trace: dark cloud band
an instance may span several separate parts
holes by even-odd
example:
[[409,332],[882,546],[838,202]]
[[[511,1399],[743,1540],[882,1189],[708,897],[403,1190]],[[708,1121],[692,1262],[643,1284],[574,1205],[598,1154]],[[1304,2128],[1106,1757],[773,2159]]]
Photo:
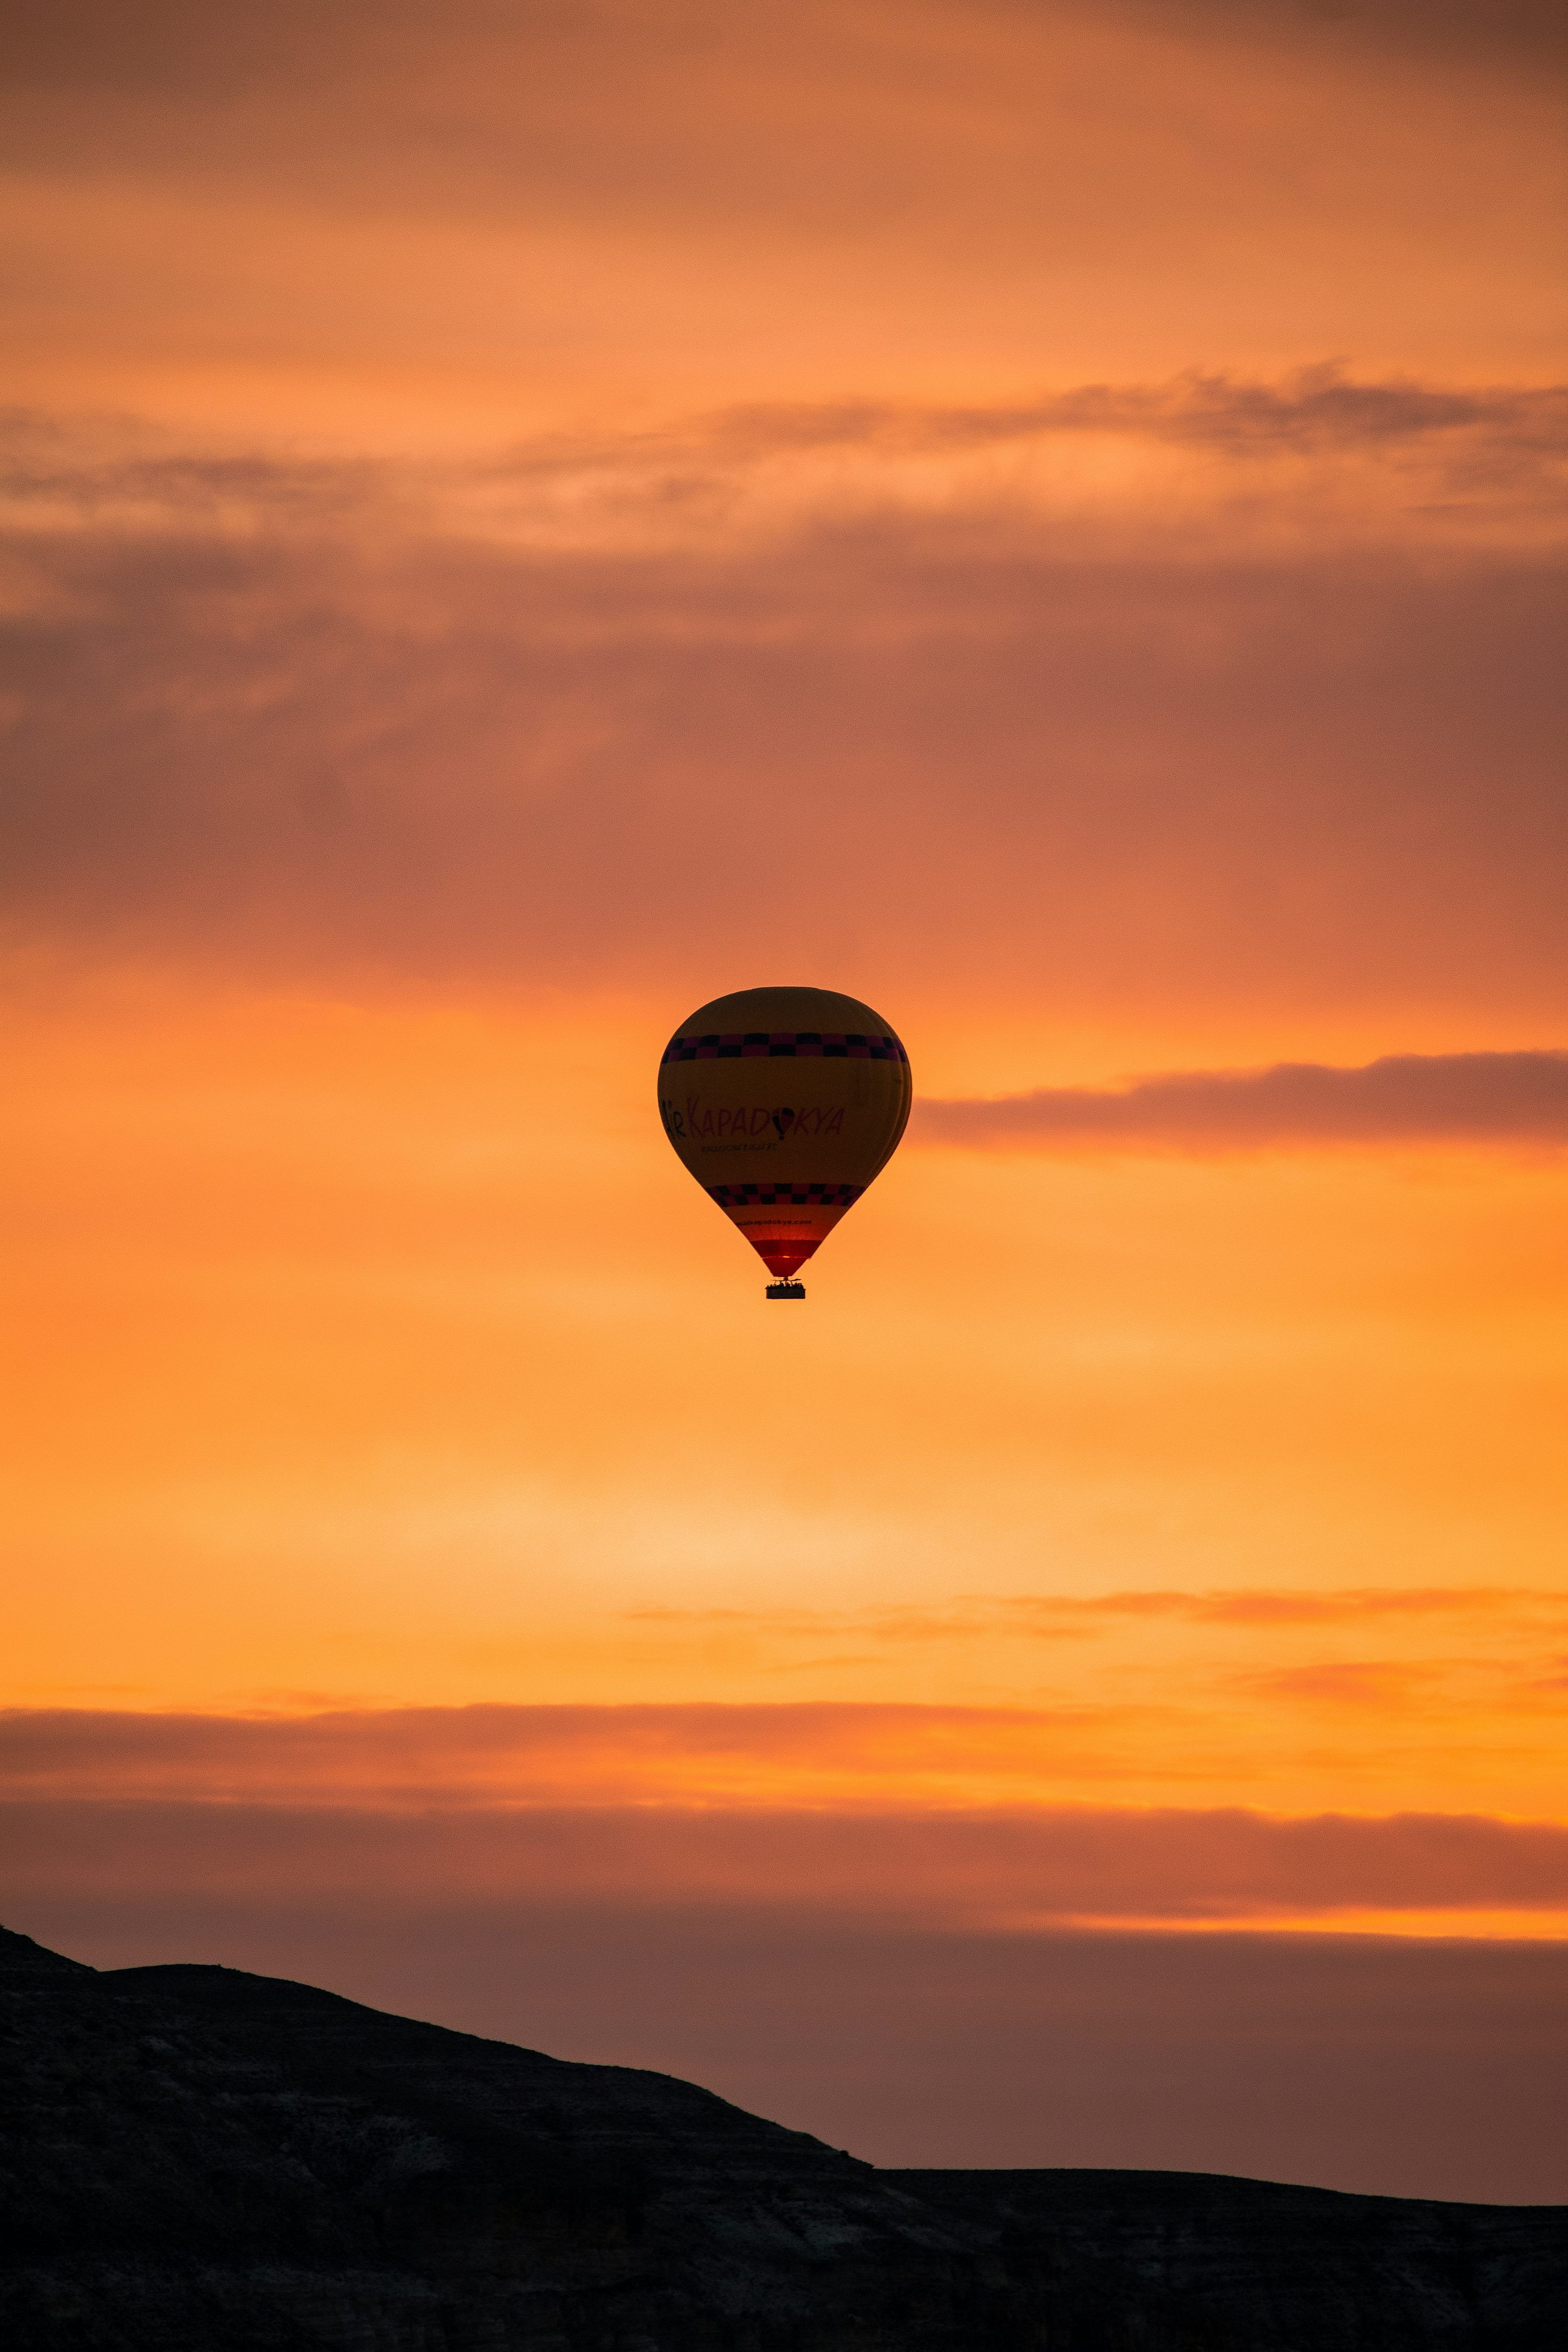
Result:
[[985,1149],[1049,1150],[1089,1146],[1203,1151],[1365,1144],[1563,1146],[1568,1143],[1568,1051],[1530,1051],[1385,1056],[1358,1068],[1289,1062],[1258,1070],[1173,1072],[1142,1077],[1119,1089],[1044,1088],[994,1099],[934,1099],[917,1106],[913,1133],[924,1141]]

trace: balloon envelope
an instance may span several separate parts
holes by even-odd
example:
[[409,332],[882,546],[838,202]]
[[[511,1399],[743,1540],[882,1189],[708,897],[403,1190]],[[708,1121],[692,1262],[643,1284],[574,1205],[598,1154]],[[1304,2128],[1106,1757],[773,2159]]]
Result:
[[904,1130],[913,1093],[906,1049],[881,1016],[856,999],[821,989],[757,988],[721,997],[692,1013],[666,1047],[659,1069],[659,1103],[666,1132],[685,1166],[780,1279],[787,1279],[810,1256],[886,1164]]

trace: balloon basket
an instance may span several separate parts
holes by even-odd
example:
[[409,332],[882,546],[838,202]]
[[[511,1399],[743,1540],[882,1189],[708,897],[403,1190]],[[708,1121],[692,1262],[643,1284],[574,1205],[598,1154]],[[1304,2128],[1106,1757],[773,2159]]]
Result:
[[804,1284],[790,1280],[782,1280],[767,1285],[765,1294],[768,1300],[804,1300],[806,1295]]

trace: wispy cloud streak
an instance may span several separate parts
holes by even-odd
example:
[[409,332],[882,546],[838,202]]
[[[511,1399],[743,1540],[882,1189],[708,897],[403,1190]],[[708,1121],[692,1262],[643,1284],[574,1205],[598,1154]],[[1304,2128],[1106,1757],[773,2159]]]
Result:
[[334,1711],[276,1717],[76,1710],[16,1710],[0,1714],[0,1783],[14,1788],[142,1797],[194,1790],[226,1799],[267,1791],[338,1800],[353,1790],[399,1801],[459,1790],[526,1805],[648,1800],[704,1801],[726,1792],[775,1797],[782,1787],[893,1786],[910,1778],[931,1788],[1026,1771],[1045,1754],[1078,1744],[1090,1723],[1131,1722],[1140,1710],[1067,1706],[1052,1709],[807,1701],[800,1704],[501,1705]]
[[[399,1810],[437,1804],[542,1808],[646,1804],[763,1810],[797,1804],[887,1815],[907,1807],[947,1813],[996,1805],[1044,1815],[1079,1786],[1097,1803],[1146,1778],[1146,1743],[1157,1738],[1169,1751],[1181,1732],[1184,1698],[1158,1688],[1152,1696],[1005,1706],[858,1700],[756,1703],[491,1704],[324,1710],[289,1715],[17,1708],[0,1712],[0,1787],[17,1799],[386,1805]],[[1441,1675],[1430,1661],[1306,1659],[1283,1666],[1237,1665],[1230,1685],[1279,1703],[1359,1707],[1374,1715]],[[960,1639],[966,1626],[913,1613],[907,1637]],[[1036,1622],[1020,1614],[1002,1623],[1012,1636],[1058,1630],[1043,1608]],[[1521,1705],[1532,1688],[1505,1665],[1502,1685]],[[997,1631],[995,1617],[973,1621],[979,1631]]]
[[[1271,379],[1193,371],[1164,382],[1089,383],[1008,402],[939,402],[877,397],[753,402],[609,432],[548,431],[494,453],[443,460],[311,459],[254,449],[196,450],[166,446],[162,436],[121,419],[65,427],[47,416],[16,410],[5,418],[7,454],[0,465],[0,499],[25,512],[43,507],[89,519],[139,509],[145,521],[322,528],[359,514],[474,526],[473,492],[510,483],[569,496],[580,524],[599,506],[625,516],[627,499],[679,532],[706,493],[732,491],[750,472],[818,456],[857,458],[868,470],[855,503],[878,491],[878,461],[961,460],[965,455],[1091,436],[1146,442],[1243,463],[1285,457],[1320,460],[1363,456],[1431,467],[1433,482],[1518,488],[1527,479],[1539,498],[1563,487],[1568,458],[1568,384],[1458,385],[1414,378],[1358,379],[1326,362]],[[833,477],[833,499],[844,500],[845,480]],[[900,494],[896,473],[881,485]]]
[[1568,1051],[1531,1051],[1389,1055],[1358,1068],[1289,1062],[1258,1070],[1205,1070],[1150,1075],[1117,1089],[1047,1088],[991,1099],[931,1099],[920,1104],[913,1132],[926,1141],[981,1149],[1049,1150],[1088,1147],[1205,1152],[1367,1144],[1519,1145],[1558,1148],[1568,1142]]
[[1088,434],[1143,438],[1237,457],[1391,450],[1398,445],[1454,443],[1459,436],[1487,445],[1493,456],[1562,461],[1568,447],[1568,385],[1458,387],[1411,379],[1356,380],[1333,364],[1319,364],[1272,381],[1193,371],[1161,384],[1085,383],[1034,401],[968,404],[874,401],[759,404],[723,412],[706,421],[699,437],[717,452],[758,457],[793,448],[849,447],[936,451]]
[[1360,1587],[1319,1591],[1280,1588],[1233,1588],[1197,1592],[1159,1588],[1086,1595],[1059,1594],[961,1595],[945,1603],[848,1612],[644,1608],[627,1613],[634,1622],[703,1625],[754,1625],[773,1633],[843,1633],[854,1629],[883,1638],[946,1640],[962,1631],[1041,1632],[1079,1631],[1121,1620],[1171,1620],[1242,1627],[1357,1623],[1369,1619],[1459,1614],[1530,1614],[1568,1607],[1568,1595],[1536,1588],[1472,1587]]

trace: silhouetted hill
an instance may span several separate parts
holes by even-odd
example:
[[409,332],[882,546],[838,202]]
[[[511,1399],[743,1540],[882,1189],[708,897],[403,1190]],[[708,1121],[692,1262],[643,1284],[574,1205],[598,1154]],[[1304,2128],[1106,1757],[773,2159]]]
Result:
[[177,1966],[97,1972],[0,1930],[7,2070],[0,2220],[0,2331],[17,2352],[1562,2352],[1568,2342],[1568,2209],[1468,2206],[1357,2197],[1210,2176],[1093,2171],[880,2171],[671,2077],[577,2063],[384,2014],[315,1989],[217,1968]]

